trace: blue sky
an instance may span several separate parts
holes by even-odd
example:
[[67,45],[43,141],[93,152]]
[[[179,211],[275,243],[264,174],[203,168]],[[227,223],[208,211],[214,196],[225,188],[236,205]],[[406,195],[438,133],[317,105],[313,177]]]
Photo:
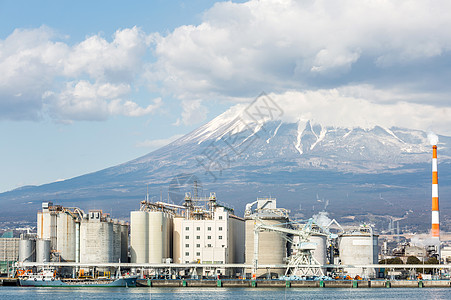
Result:
[[329,126],[400,126],[450,135],[451,125],[450,81],[451,77],[451,4],[447,1],[301,1],[279,0],[226,2],[194,1],[0,1],[0,188],[0,192],[31,184],[41,184],[69,178],[105,168],[139,157],[192,130],[236,104],[249,102],[263,91],[269,93],[285,107],[287,122],[308,118]]

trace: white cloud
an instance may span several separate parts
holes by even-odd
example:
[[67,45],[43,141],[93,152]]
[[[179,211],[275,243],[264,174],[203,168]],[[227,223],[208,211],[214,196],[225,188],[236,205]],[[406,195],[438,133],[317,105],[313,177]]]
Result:
[[[392,85],[412,84],[411,77],[423,84],[427,76],[434,76],[434,72],[426,75],[420,70],[425,67],[417,62],[432,58],[450,61],[451,37],[451,19],[447,12],[451,10],[451,1],[388,1],[352,0],[322,1],[269,0],[265,1],[252,0],[244,3],[220,2],[205,12],[203,22],[197,26],[181,26],[166,36],[160,36],[155,39],[155,53],[158,59],[148,70],[148,77],[160,82],[165,91],[184,99],[192,99],[228,96],[256,95],[263,90],[280,92],[292,89],[303,89],[352,84],[351,82]],[[399,67],[410,67],[417,71],[397,75],[385,76],[399,72]],[[447,80],[438,78],[446,86]],[[356,65],[356,70],[351,72]]]
[[[117,30],[111,38],[93,35],[76,44],[70,44],[46,27],[34,29],[18,29],[0,43],[0,119],[38,119],[48,113],[58,121],[103,120],[117,114],[134,117],[152,113],[161,105],[161,101],[143,105],[131,96],[145,80],[149,87],[164,95],[171,95],[181,100],[182,113],[176,124],[195,124],[205,119],[209,100],[241,101],[265,91],[280,94],[290,91],[302,91],[306,98],[314,91],[339,90],[339,95],[382,104],[425,103],[448,108],[451,74],[448,66],[451,61],[451,29],[451,2],[443,0],[411,1],[405,0],[338,0],[334,1],[252,0],[244,3],[220,2],[205,12],[201,24],[180,26],[168,34],[146,33],[136,27]],[[155,57],[148,60],[151,51]]]
[[88,74],[92,78],[106,80],[129,80],[135,74],[139,72],[141,65],[141,59],[145,53],[146,49],[146,35],[136,27],[129,29],[119,30],[114,34],[113,41],[109,42],[103,38],[97,35],[89,37],[88,38],[72,48],[69,54],[65,59],[64,64],[64,75],[73,77]]
[[137,143],[136,146],[137,147],[142,147],[154,149],[157,149],[169,144],[170,143],[178,139],[184,135],[182,134],[176,134],[178,135],[174,135],[166,139],[162,139],[146,140],[142,142]]
[[175,125],[179,125],[184,124],[184,125],[197,124],[204,121],[206,118],[208,111],[206,107],[202,105],[202,100],[182,100],[181,105],[183,110],[180,118],[176,121]]
[[50,92],[46,93],[43,98],[47,100],[49,113],[61,122],[68,122],[77,120],[94,121],[104,120],[111,115],[121,115],[134,117],[149,114],[153,112],[162,105],[161,98],[154,99],[153,103],[144,108],[132,101],[128,100],[121,100],[130,92],[130,86],[126,84],[119,84],[115,85],[110,83],[98,84],[92,84],[88,81],[68,82],[65,89],[61,93],[57,94]]
[[48,27],[44,26],[36,29],[16,30],[4,40],[0,40],[0,100],[0,119],[37,119],[48,114],[58,121],[69,122],[79,120],[105,120],[111,115],[123,115],[133,117],[145,115],[153,112],[162,104],[161,99],[156,99],[153,104],[143,107],[129,99],[136,75],[142,73],[141,67],[150,39],[137,27],[115,31],[111,43],[99,35],[90,36],[78,44],[71,46],[58,40],[58,36]]
[[[280,120],[287,123],[305,122],[310,121],[314,124],[320,124],[324,126],[351,128],[361,127],[359,128],[370,129],[376,126],[382,126],[387,128],[396,127],[424,130],[431,130],[438,134],[448,135],[451,130],[451,107],[437,107],[427,104],[410,103],[406,101],[400,101],[392,103],[378,101],[381,96],[396,99],[404,97],[402,92],[400,96],[396,91],[380,91],[370,86],[352,86],[344,88],[311,90],[305,91],[290,91],[278,94],[272,93],[268,95],[277,106],[269,102],[265,103],[260,100],[256,102],[250,102],[255,99],[248,99],[248,104],[241,103],[233,106],[227,111],[206,125],[203,131],[197,132],[198,136],[208,137],[226,126],[239,116],[245,122],[238,122],[239,126],[235,127],[235,133],[245,129],[246,124],[254,124],[257,117],[257,125],[269,120]],[[362,98],[355,95],[360,94],[369,95],[374,92],[375,97]],[[249,112],[258,114],[250,115],[244,112],[245,108]],[[272,115],[268,114],[271,110]]]

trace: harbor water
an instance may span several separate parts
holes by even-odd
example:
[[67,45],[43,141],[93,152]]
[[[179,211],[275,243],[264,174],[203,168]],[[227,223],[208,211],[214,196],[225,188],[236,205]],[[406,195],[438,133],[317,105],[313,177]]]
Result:
[[324,289],[316,288],[288,288],[284,289],[278,288],[188,288],[116,288],[58,288],[14,287],[0,286],[0,299],[60,299],[167,299],[276,299],[383,299],[450,299],[450,292],[448,288],[393,288],[389,289],[381,288],[361,288],[355,289],[349,288],[345,289],[337,288]]

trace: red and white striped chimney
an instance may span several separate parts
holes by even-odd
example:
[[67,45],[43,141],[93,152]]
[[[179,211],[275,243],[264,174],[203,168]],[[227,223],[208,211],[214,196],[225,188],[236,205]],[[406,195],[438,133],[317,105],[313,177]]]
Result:
[[437,146],[433,144],[432,150],[433,148],[432,169],[432,225],[431,232],[432,238],[439,240],[440,238],[439,212],[439,208],[438,185],[438,179],[437,156]]

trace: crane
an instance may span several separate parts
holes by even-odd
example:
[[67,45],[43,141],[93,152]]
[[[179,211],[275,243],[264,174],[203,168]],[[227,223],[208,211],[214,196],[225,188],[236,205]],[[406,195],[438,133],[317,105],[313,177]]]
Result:
[[329,234],[311,219],[302,227],[294,229],[265,224],[260,218],[255,217],[254,228],[254,248],[253,271],[254,278],[256,276],[258,265],[258,254],[259,232],[266,231],[273,231],[282,234],[284,238],[294,245],[293,240],[286,235],[299,236],[299,243],[295,244],[297,252],[289,258],[286,271],[285,276],[324,276],[323,270],[321,269],[321,265],[313,255],[312,251],[316,249],[316,244],[309,241],[312,234],[318,235],[329,236]]

